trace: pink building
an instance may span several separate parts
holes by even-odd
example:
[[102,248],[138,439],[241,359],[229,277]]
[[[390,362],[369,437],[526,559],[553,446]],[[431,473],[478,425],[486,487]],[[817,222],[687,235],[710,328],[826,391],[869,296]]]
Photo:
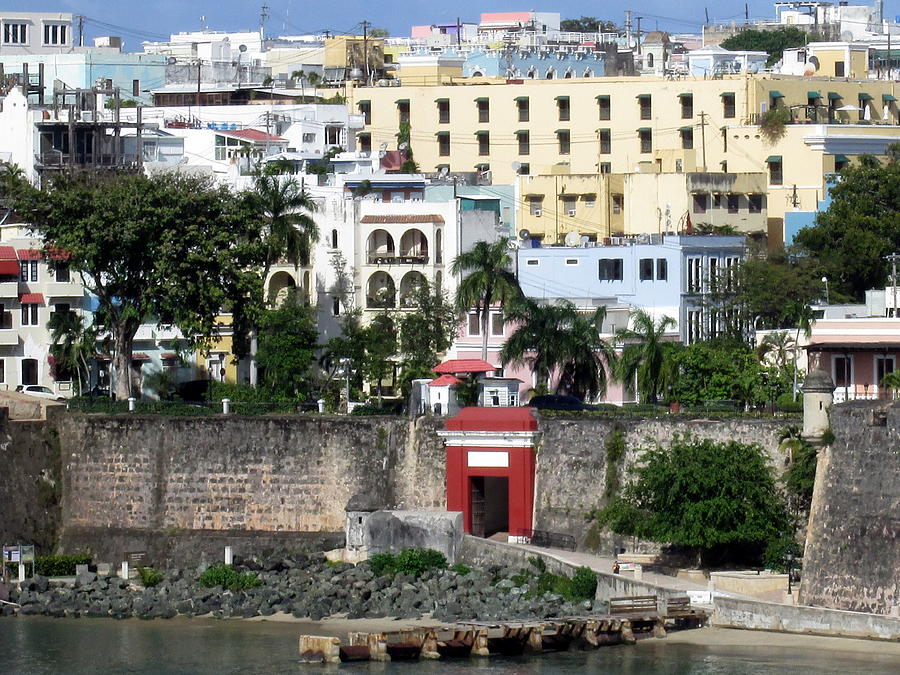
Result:
[[879,386],[884,376],[895,371],[900,353],[900,321],[893,318],[867,318],[837,319],[819,320],[814,324],[809,345],[807,349],[811,364],[817,357],[820,368],[831,375],[836,387],[834,394],[835,402],[857,399],[871,399],[889,397],[890,393]]

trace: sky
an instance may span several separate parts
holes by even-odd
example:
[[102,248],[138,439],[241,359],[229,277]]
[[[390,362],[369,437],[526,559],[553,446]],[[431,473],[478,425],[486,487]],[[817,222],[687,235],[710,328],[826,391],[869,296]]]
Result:
[[[589,1],[526,2],[502,0],[441,2],[414,0],[395,2],[348,0],[333,2],[310,0],[265,0],[271,14],[266,28],[268,35],[321,33],[325,29],[337,34],[360,33],[359,21],[368,20],[372,26],[387,29],[392,36],[409,36],[410,26],[459,20],[477,22],[481,11],[519,11],[530,9],[541,11],[558,11],[563,19],[592,16],[622,24],[624,20],[624,6],[616,3]],[[11,11],[62,11],[86,16],[85,32],[87,39],[96,35],[118,35],[124,38],[128,51],[140,51],[141,40],[165,40],[169,34],[207,27],[213,30],[256,29],[259,24],[259,12],[264,0],[142,0],[4,0],[4,9]],[[699,32],[706,8],[711,21],[743,20],[744,0],[684,0],[676,4],[669,0],[642,0],[632,5],[636,15],[643,16],[643,30],[663,29],[672,32]],[[774,17],[773,1],[768,0],[749,0],[750,20]],[[885,16],[900,15],[900,0],[885,0]]]

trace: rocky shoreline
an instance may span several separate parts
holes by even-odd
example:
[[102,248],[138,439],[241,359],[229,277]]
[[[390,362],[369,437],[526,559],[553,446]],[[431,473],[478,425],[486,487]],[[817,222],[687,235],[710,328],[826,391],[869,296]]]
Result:
[[355,565],[329,562],[323,554],[292,554],[262,561],[235,559],[234,570],[256,573],[262,583],[256,587],[238,591],[204,587],[197,581],[208,565],[192,569],[172,569],[165,572],[159,584],[146,588],[136,581],[86,572],[76,576],[74,582],[35,576],[10,590],[9,604],[2,604],[1,615],[41,615],[54,617],[171,618],[178,616],[210,616],[222,619],[264,617],[280,613],[316,621],[342,614],[350,619],[375,618],[419,619],[425,614],[438,621],[539,619],[604,611],[605,602],[595,608],[593,600],[570,601],[548,590],[539,570],[502,567],[438,569],[427,570],[419,576],[404,574],[375,576],[368,561]]

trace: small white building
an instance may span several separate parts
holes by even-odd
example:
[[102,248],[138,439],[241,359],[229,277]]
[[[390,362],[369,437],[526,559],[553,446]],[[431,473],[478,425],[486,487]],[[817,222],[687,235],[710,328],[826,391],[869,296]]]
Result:
[[761,51],[731,51],[718,46],[708,46],[687,52],[688,71],[692,77],[711,78],[716,76],[762,72],[765,68],[768,54]]

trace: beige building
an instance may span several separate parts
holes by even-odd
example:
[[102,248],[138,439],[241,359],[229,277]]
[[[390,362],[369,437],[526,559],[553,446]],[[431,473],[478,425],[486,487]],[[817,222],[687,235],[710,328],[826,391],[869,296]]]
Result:
[[[770,233],[780,233],[785,209],[814,209],[824,189],[824,174],[863,153],[882,155],[891,140],[900,141],[897,101],[900,85],[891,82],[769,75],[743,75],[717,79],[607,78],[515,81],[489,80],[461,80],[442,86],[362,87],[350,91],[350,105],[367,111],[367,125],[361,132],[369,135],[372,147],[395,148],[401,121],[411,123],[410,145],[421,171],[481,172],[496,184],[514,182],[516,175],[601,174],[687,173],[704,171],[770,175],[765,208]],[[756,124],[771,107],[785,107],[791,114],[782,139],[767,143]],[[787,188],[792,192],[790,205],[784,200]],[[793,199],[793,185],[797,184],[799,196]],[[647,208],[658,208],[669,199]],[[776,160],[781,156],[781,174]]]

